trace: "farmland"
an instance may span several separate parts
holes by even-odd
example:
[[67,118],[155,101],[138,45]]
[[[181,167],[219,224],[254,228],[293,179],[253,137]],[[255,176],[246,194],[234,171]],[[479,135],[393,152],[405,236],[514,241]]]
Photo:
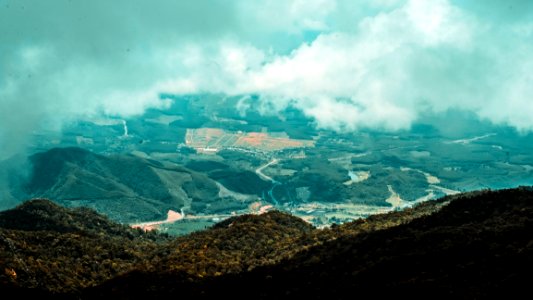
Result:
[[186,145],[193,148],[202,153],[216,152],[225,149],[237,148],[258,150],[267,152],[288,149],[297,148],[314,147],[315,143],[313,140],[290,139],[286,134],[276,133],[275,135],[265,132],[246,132],[240,131],[236,132],[232,132],[216,128],[200,128],[198,129],[187,129],[185,140]]

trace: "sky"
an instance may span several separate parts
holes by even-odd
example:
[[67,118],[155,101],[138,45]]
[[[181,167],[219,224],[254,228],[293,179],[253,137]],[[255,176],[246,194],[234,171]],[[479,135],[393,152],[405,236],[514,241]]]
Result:
[[99,116],[131,117],[142,114],[148,108],[166,108],[170,102],[159,97],[162,93],[181,95],[214,93],[231,96],[242,96],[247,105],[260,108],[264,113],[274,113],[289,106],[297,108],[315,121],[317,127],[345,132],[367,129],[394,131],[407,129],[423,115],[457,109],[498,125],[511,126],[522,132],[533,131],[533,1],[465,0],[294,0],[249,1],[97,0],[0,0],[0,159],[23,150],[32,134],[41,130],[60,130],[63,123],[80,118]]

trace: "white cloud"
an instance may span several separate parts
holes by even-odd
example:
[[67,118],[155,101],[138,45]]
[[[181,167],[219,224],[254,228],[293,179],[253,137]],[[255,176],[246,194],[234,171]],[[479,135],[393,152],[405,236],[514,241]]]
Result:
[[[533,60],[533,54],[529,40],[531,33],[526,25],[494,24],[451,4],[446,0],[424,1],[413,0],[388,11],[362,18],[352,31],[322,33],[311,44],[303,43],[288,55],[257,55],[251,60],[239,58],[235,61],[228,62],[222,52],[216,60],[222,63],[221,72],[207,75],[208,80],[198,85],[198,92],[212,91],[233,94],[259,94],[262,101],[271,103],[262,107],[281,109],[289,105],[295,106],[316,120],[318,126],[338,130],[355,130],[366,127],[393,130],[408,128],[422,113],[444,111],[448,109],[461,109],[473,112],[496,123],[504,123],[525,131],[533,129],[533,122],[528,120],[531,77],[527,68]],[[192,67],[189,71],[195,77],[207,78],[201,74],[204,69]],[[226,85],[217,83],[212,77],[224,77]],[[226,64],[240,66],[228,70]],[[253,68],[246,68],[246,64],[253,64]]]
[[364,127],[389,130],[407,128],[423,113],[457,108],[473,112],[496,123],[509,124],[521,130],[533,130],[531,70],[533,66],[532,20],[525,11],[526,2],[513,0],[514,11],[496,1],[480,6],[475,1],[417,0],[347,1],[199,1],[183,2],[169,1],[73,1],[59,0],[41,1],[2,1],[0,13],[0,143],[5,153],[15,153],[27,135],[45,124],[60,124],[62,120],[103,113],[128,116],[142,113],[147,107],[164,107],[167,103],[159,99],[159,93],[224,93],[230,95],[259,95],[259,103],[244,99],[239,108],[241,112],[249,106],[257,106],[264,110],[279,110],[291,104],[315,119],[317,126],[339,130],[356,130]]
[[281,0],[269,0],[267,1],[241,1],[239,8],[244,21],[252,24],[253,28],[268,32],[273,31],[287,32],[292,34],[296,34],[306,30],[327,30],[329,27],[327,19],[337,8],[336,1],[324,0],[295,0],[291,1]]

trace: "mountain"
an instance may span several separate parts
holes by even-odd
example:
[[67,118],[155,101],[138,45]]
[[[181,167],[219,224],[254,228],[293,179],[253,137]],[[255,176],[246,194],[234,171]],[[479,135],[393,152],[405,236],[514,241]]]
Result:
[[0,290],[26,295],[72,298],[138,298],[181,297],[220,298],[224,296],[258,298],[292,298],[297,297],[338,299],[369,295],[376,297],[393,296],[397,297],[470,298],[511,297],[528,291],[533,261],[533,188],[522,188],[497,191],[481,191],[447,197],[423,203],[413,208],[370,217],[325,229],[316,229],[305,222],[286,213],[275,211],[260,215],[247,215],[230,218],[204,231],[173,239],[157,233],[145,233],[116,224],[88,209],[64,209],[46,200],[30,201],[0,215],[0,278]]
[[39,199],[25,202],[17,207],[0,213],[0,291],[16,291],[22,295],[42,294],[44,290],[50,297],[50,293],[59,294],[77,291],[84,287],[95,285],[125,272],[132,270],[146,260],[146,255],[153,252],[155,245],[167,240],[165,236],[133,229],[112,221],[91,209],[85,208],[66,209],[48,200]]
[[68,209],[60,206],[48,200],[42,199],[34,199],[23,203],[15,209],[0,212],[0,228],[25,231],[49,231],[61,233],[74,233],[81,232],[92,235],[125,236],[132,237],[132,231],[129,227],[115,223],[103,215],[96,213],[94,210],[83,207]]
[[160,162],[131,155],[118,154],[106,156],[97,154],[80,148],[70,147],[68,148],[56,148],[31,156],[32,172],[24,187],[25,193],[31,198],[48,198],[68,207],[89,206],[109,216],[113,219],[122,222],[135,222],[159,219],[164,219],[168,210],[178,211],[182,208],[189,208],[193,202],[207,202],[217,200],[219,189],[215,182],[202,174],[174,164],[164,164]]

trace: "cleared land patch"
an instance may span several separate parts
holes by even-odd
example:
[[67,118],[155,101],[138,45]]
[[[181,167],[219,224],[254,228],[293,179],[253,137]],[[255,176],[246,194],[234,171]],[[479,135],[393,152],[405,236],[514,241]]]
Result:
[[316,141],[310,140],[293,139],[286,137],[276,137],[271,134],[263,132],[231,132],[216,128],[201,128],[197,129],[187,129],[185,141],[187,145],[194,148],[199,152],[215,152],[229,148],[236,148],[255,149],[265,151],[275,151],[292,148],[297,148],[314,147]]

